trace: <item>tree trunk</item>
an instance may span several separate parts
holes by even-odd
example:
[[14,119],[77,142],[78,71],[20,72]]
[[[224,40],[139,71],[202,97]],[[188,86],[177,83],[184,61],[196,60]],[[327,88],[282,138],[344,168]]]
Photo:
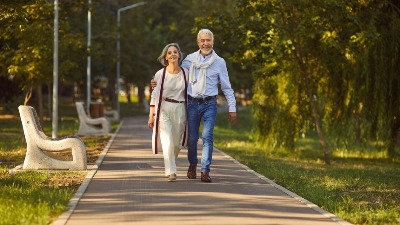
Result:
[[107,90],[108,98],[109,96],[109,101],[115,103],[114,108],[117,108],[116,103],[117,105],[117,99],[116,97],[117,95],[115,79],[112,75],[111,77],[108,78]]
[[132,104],[131,103],[130,87],[129,83],[126,83],[125,86],[126,91],[127,101],[128,105]]
[[144,98],[145,94],[144,96],[145,87],[142,85],[138,85],[138,96],[139,104],[142,105],[143,105],[144,101],[143,102]]
[[322,146],[323,151],[324,155],[324,160],[327,165],[330,165],[330,159],[328,146],[325,137],[324,133],[317,108],[317,104],[314,99],[311,88],[309,84],[309,77],[306,71],[303,71],[303,77],[305,81],[306,89],[307,94],[310,101],[310,106],[312,114],[319,138],[320,143]]
[[25,96],[24,103],[24,105],[27,105],[32,95],[32,87],[31,85]]
[[47,108],[49,117],[51,114],[52,116],[52,90],[51,92],[52,88],[51,83],[48,83],[47,86],[49,87],[47,88],[48,90],[47,98],[48,97],[47,103]]
[[[300,72],[305,84],[306,92],[310,102],[310,107],[311,111],[319,138],[319,140],[322,146],[323,150],[325,164],[329,165],[330,163],[329,151],[328,147],[323,130],[321,121],[320,120],[318,110],[318,105],[314,98],[312,89],[310,83],[310,78],[307,66],[305,62],[309,62],[304,56],[302,50],[301,39],[297,41],[295,36],[293,40],[293,44],[296,48],[294,56],[297,61],[300,68]],[[293,6],[289,6],[291,9],[291,13],[290,17],[287,17],[285,12],[282,10],[286,7],[281,2],[281,7],[282,21],[288,25],[290,33],[296,34],[296,29],[298,25],[297,16],[296,18],[296,13]]]
[[43,125],[43,100],[42,89],[42,85],[38,85],[36,88],[38,99],[38,105],[39,119],[41,124]]
[[330,156],[329,150],[324,133],[318,111],[318,104],[315,100],[314,98],[312,89],[310,85],[310,78],[308,72],[307,67],[304,62],[308,60],[303,60],[303,58],[300,45],[299,47],[298,45],[298,54],[296,54],[296,58],[300,67],[302,76],[305,86],[307,95],[309,99],[310,103],[310,107],[312,115],[316,128],[320,143],[322,146],[324,157],[325,164],[330,165]]
[[361,120],[362,104],[360,103],[359,102],[358,107],[355,113],[355,134],[356,142],[360,144],[361,142]]
[[355,122],[355,139],[358,144],[362,143],[361,142],[361,125],[360,116],[358,115],[356,115]]
[[[396,156],[396,151],[397,153],[400,149],[400,119],[394,119],[392,123],[391,129],[390,131],[391,135],[391,140],[389,140],[388,154],[391,158],[392,157]],[[394,117],[397,118],[399,117]]]
[[148,111],[147,102],[145,99],[145,86],[143,85],[138,85],[138,96],[139,104],[143,109],[145,112]]

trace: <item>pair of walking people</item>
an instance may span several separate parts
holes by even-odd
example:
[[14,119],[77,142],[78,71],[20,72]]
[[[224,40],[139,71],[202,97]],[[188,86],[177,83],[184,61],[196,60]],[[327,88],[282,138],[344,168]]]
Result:
[[197,179],[197,155],[200,123],[203,123],[202,137],[201,182],[212,182],[210,175],[210,167],[212,162],[214,127],[217,111],[218,83],[225,96],[229,107],[229,114],[228,119],[231,123],[236,121],[236,102],[233,90],[231,86],[225,60],[217,55],[213,49],[214,41],[213,33],[207,29],[201,29],[197,36],[197,43],[200,50],[190,54],[182,61],[183,57],[182,53],[177,42],[166,45],[158,59],[164,67],[156,72],[152,85],[153,89],[151,97],[148,127],[153,129],[152,144],[153,153],[157,154],[161,149],[164,157],[165,173],[169,181],[176,181],[176,162],[180,149],[187,146],[189,165],[187,175],[188,179]]

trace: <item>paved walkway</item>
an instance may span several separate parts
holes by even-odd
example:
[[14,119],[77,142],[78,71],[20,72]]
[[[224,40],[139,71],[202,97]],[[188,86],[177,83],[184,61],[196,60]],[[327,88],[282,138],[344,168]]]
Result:
[[188,164],[186,157],[187,151],[183,149],[177,161],[178,171],[178,181],[173,183],[165,181],[162,154],[153,155],[151,151],[151,132],[147,127],[147,117],[125,119],[113,139],[112,144],[107,147],[107,154],[100,157],[98,169],[91,170],[87,177],[76,195],[71,201],[71,209],[59,217],[55,224],[79,225],[121,224],[171,225],[188,224],[227,224],[231,225],[238,224],[284,224],[325,225],[350,224],[342,220],[258,174],[218,150],[214,152],[212,170],[210,174],[213,179],[213,183],[201,183],[199,179],[191,180],[186,178],[186,172]]

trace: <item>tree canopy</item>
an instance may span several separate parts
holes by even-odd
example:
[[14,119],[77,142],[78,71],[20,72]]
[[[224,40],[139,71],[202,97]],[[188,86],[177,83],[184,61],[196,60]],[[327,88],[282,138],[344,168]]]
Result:
[[[304,0],[300,1],[282,0],[231,0],[210,1],[178,0],[174,1],[158,0],[149,1],[143,6],[122,12],[120,31],[116,25],[117,9],[136,3],[136,1],[103,0],[92,2],[92,48],[87,50],[87,20],[88,2],[84,0],[62,0],[60,4],[59,53],[60,69],[60,86],[73,92],[75,88],[86,94],[86,59],[89,53],[92,57],[92,87],[100,88],[110,101],[115,100],[116,80],[116,33],[121,33],[121,76],[126,84],[137,85],[142,100],[145,88],[156,71],[161,67],[156,60],[165,44],[177,41],[186,55],[196,50],[196,33],[201,28],[209,28],[215,33],[215,50],[226,59],[232,84],[239,99],[252,97],[253,114],[257,121],[255,129],[255,140],[270,147],[296,149],[296,140],[310,129],[317,131],[325,161],[329,163],[331,151],[336,146],[348,143],[368,144],[387,149],[390,156],[398,155],[400,146],[400,67],[399,49],[400,41],[400,2],[393,0]],[[0,6],[0,77],[2,101],[12,101],[21,93],[25,94],[27,103],[34,87],[49,86],[52,80],[54,6],[52,2],[43,0],[26,0],[18,1],[4,0]]]
[[251,68],[254,81],[253,93],[254,115],[257,120],[256,135],[258,140],[271,146],[295,149],[295,140],[309,128],[317,130],[324,154],[325,162],[329,163],[330,146],[335,146],[340,143],[357,142],[370,143],[387,147],[390,154],[398,153],[400,139],[399,120],[400,113],[399,78],[399,31],[400,13],[398,1],[339,1],[335,0],[301,1],[261,1],[237,0],[235,10],[230,16],[222,18],[215,17],[208,23],[214,27],[224,27],[219,31],[237,40],[234,55],[235,62]]

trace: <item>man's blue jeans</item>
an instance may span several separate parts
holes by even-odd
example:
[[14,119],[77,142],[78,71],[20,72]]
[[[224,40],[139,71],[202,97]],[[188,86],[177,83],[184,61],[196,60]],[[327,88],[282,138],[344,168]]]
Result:
[[193,100],[189,100],[188,105],[188,158],[190,165],[197,165],[198,161],[197,154],[197,147],[199,136],[200,121],[203,123],[202,139],[203,143],[201,165],[201,172],[209,172],[212,160],[213,146],[213,134],[215,121],[217,113],[217,107],[216,98],[200,103]]

